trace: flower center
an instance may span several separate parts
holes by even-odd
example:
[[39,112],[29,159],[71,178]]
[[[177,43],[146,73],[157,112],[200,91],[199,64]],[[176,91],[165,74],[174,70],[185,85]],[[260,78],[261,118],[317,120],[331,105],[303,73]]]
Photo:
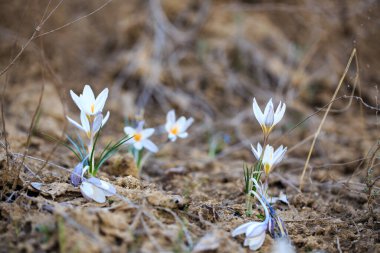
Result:
[[269,173],[271,168],[270,164],[266,163],[264,165],[264,170],[267,176]]
[[175,125],[170,129],[170,133],[174,135],[177,135],[179,131],[179,127],[176,125]]
[[141,141],[142,137],[142,134],[140,133],[135,133],[134,138],[135,141],[137,142]]
[[94,113],[95,106],[92,102],[91,107],[92,108],[90,108],[92,113]]

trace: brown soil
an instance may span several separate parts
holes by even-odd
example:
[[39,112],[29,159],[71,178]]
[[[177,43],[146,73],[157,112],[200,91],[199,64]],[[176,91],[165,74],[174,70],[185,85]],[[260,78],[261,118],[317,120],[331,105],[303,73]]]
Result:
[[[374,1],[281,1],[270,3],[266,1],[160,1],[128,1],[114,0],[93,14],[78,21],[69,23],[101,7],[105,1],[64,1],[47,20],[36,34],[41,36],[28,41],[43,15],[47,1],[21,1],[0,2],[0,69],[7,67],[12,59],[18,59],[0,77],[6,135],[2,134],[0,161],[0,252],[249,252],[243,245],[243,237],[232,238],[230,232],[239,225],[253,219],[245,217],[242,164],[255,162],[249,145],[261,140],[261,132],[252,112],[252,97],[263,104],[271,97],[288,105],[285,118],[271,135],[270,141],[276,146],[283,144],[289,148],[286,159],[271,175],[269,188],[272,195],[286,192],[290,205],[277,204],[276,208],[286,224],[291,241],[298,252],[380,252],[379,171],[380,120],[377,116],[380,78],[379,5]],[[77,162],[73,154],[63,147],[51,142],[47,136],[63,137],[63,132],[75,135],[75,129],[67,124],[65,115],[76,116],[78,112],[69,96],[70,88],[80,93],[85,83],[90,83],[98,93],[105,87],[111,88],[106,108],[112,115],[104,130],[100,146],[121,137],[125,119],[143,111],[146,124],[153,127],[164,123],[167,110],[175,108],[178,114],[195,117],[189,138],[165,145],[157,154],[150,157],[139,173],[129,155],[122,151],[107,162],[99,174],[100,178],[115,184],[118,193],[103,205],[85,200],[78,189],[69,184],[70,172]],[[325,111],[312,114],[330,102],[354,46],[357,53],[317,140],[304,181],[304,188],[299,191],[299,181],[312,140]],[[211,140],[228,134],[230,141],[221,146],[215,157],[208,155]],[[268,234],[260,252],[269,252],[274,242]],[[33,188],[30,182],[43,182],[40,192]],[[155,143],[165,143],[165,136],[154,137]],[[52,1],[45,16],[60,2]],[[41,90],[43,94],[41,105],[37,113]],[[18,53],[27,42],[27,46],[19,58]],[[70,24],[48,34],[43,33]]]

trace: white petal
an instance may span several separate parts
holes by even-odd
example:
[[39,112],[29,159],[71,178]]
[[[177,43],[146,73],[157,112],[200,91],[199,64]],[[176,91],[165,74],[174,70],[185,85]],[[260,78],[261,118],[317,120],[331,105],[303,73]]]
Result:
[[174,124],[170,122],[166,122],[165,127],[166,132],[170,133],[170,131],[173,125]]
[[282,144],[281,146],[277,148],[273,155],[274,156],[274,160],[278,160],[279,159],[283,156],[287,149],[288,148],[284,148]]
[[272,97],[268,102],[265,108],[264,112],[264,116],[265,118],[268,114],[271,107],[272,109],[273,110],[274,105],[273,107]]
[[180,138],[187,138],[188,137],[188,133],[186,132],[181,132],[183,133],[179,133],[178,136]]
[[140,132],[142,136],[143,139],[149,138],[155,131],[155,129],[153,128],[147,128],[149,129],[145,129]]
[[258,143],[257,146],[257,150],[261,157],[262,150],[263,151],[262,147],[260,143]]
[[194,121],[195,120],[191,117],[192,118],[187,119],[184,127],[184,131],[186,131],[191,125]]
[[169,123],[174,124],[175,122],[175,112],[174,110],[170,110],[167,114],[167,118],[166,122]]
[[80,110],[82,110],[82,107],[80,99],[72,90],[70,90],[70,94],[73,100]]
[[263,244],[265,240],[265,233],[263,233],[258,236],[254,238],[248,238],[248,243],[250,250],[256,250],[260,248]]
[[[273,104],[271,103],[270,102],[269,107],[268,106],[265,111],[266,112],[265,115],[265,119],[264,124],[269,127],[273,126],[274,120],[274,113]],[[268,108],[268,111],[267,109]]]
[[110,115],[110,114],[109,110],[106,114],[107,115],[103,118],[102,122],[102,126],[104,126],[108,120]]
[[131,138],[127,140],[126,143],[126,144],[135,145],[133,144],[137,142],[133,139],[135,138]]
[[277,111],[279,108],[279,107],[277,108],[274,118],[275,116],[274,121],[274,125],[278,123],[283,117],[286,110],[286,104],[284,103],[281,108],[280,111],[277,112]]
[[282,108],[282,101],[280,101],[276,109],[275,114],[279,114],[279,113]]
[[82,110],[83,112],[88,115],[92,115],[95,113],[92,113],[91,108],[91,104],[82,96],[80,97],[81,101],[80,99]]
[[69,121],[69,122],[79,129],[83,131],[86,131],[80,124],[70,118],[71,117],[66,116],[66,117]]
[[269,145],[268,144],[265,148],[263,158],[263,163],[267,163],[271,165],[273,164],[273,147]]
[[262,147],[261,146],[259,142],[257,145],[257,151],[251,143],[251,146],[252,152],[257,160],[260,160],[262,151]]
[[102,125],[103,117],[104,116],[100,113],[96,115],[94,121],[93,119],[92,130],[93,134],[94,134],[99,131]]
[[184,128],[186,124],[186,118],[183,116],[182,116],[177,120],[176,124],[177,124],[179,128],[179,132],[180,132],[184,131]]
[[151,141],[149,139],[145,139],[141,141],[142,144],[144,148],[145,148],[151,152],[156,153],[158,151],[158,147]]
[[170,133],[169,133],[168,137],[172,143],[173,142],[176,141],[177,137],[177,136]]
[[95,101],[95,112],[101,112],[103,109],[108,96],[108,88],[105,88],[97,97]]
[[284,149],[281,145],[281,147],[277,149],[274,155],[274,163],[276,163],[276,164],[282,161],[284,157],[287,150],[286,146]]
[[138,150],[141,150],[143,147],[142,143],[139,141],[140,142],[135,142],[134,144],[134,148]]
[[255,222],[249,222],[244,224],[243,224],[238,227],[232,231],[232,236],[234,237],[241,234],[245,233],[248,227],[252,225]]
[[247,238],[255,237],[259,235],[264,232],[265,233],[266,228],[267,230],[267,224],[263,222],[253,222],[253,224],[247,228],[246,233],[245,232]]
[[263,125],[264,123],[264,115],[258,105],[255,98],[253,100],[253,110],[254,114],[260,125]]
[[83,96],[85,99],[89,104],[94,103],[95,103],[95,97],[93,92],[90,86],[86,84],[83,91]]
[[101,184],[100,188],[103,189],[105,196],[111,196],[115,194],[116,194],[116,190],[114,186],[111,184],[105,181],[101,180],[100,179]]
[[134,128],[128,126],[124,128],[124,131],[128,136],[132,137],[131,136],[135,135],[136,131]]
[[90,183],[86,182],[82,182],[80,189],[83,196],[88,199],[91,199],[99,203],[104,203],[106,200],[105,196],[104,191],[95,186]]
[[82,111],[80,116],[81,120],[82,126],[85,132],[88,133],[91,131],[90,126],[90,124],[86,114]]
[[136,129],[136,132],[141,132],[143,129],[145,122],[146,121],[142,121],[138,122]]

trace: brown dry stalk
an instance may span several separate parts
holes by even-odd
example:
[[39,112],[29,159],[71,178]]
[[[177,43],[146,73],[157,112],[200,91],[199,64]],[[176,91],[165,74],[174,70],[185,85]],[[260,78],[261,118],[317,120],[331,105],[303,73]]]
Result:
[[8,75],[5,76],[5,81],[1,97],[1,110],[2,128],[2,134],[4,138],[4,146],[6,154],[6,160],[7,168],[9,168],[9,147],[7,137],[6,129],[5,114],[4,108],[5,100],[5,95],[6,89],[8,82]]
[[374,166],[376,158],[377,160],[376,154],[379,152],[380,148],[380,143],[379,141],[376,147],[376,148],[371,155],[367,168],[367,173],[366,184],[368,189],[367,202],[369,214],[369,218],[372,218],[372,223],[375,216],[373,210],[373,206],[374,196],[372,193],[373,188],[376,182],[376,181],[380,179],[380,177],[372,178],[372,173]]
[[22,168],[24,164],[25,158],[28,153],[32,135],[34,126],[35,126],[42,102],[43,95],[44,91],[44,83],[41,88],[40,96],[38,102],[37,106],[32,118],[28,133],[26,145],[22,158],[22,160],[20,164],[17,169],[17,173],[13,183],[12,188],[14,191],[16,188],[18,179]]
[[[316,141],[321,131],[323,125],[325,121],[333,103],[331,102],[330,102],[328,107],[316,132],[307,157],[299,183],[300,183],[299,189],[302,190],[304,177],[310,161],[311,155],[313,151]],[[356,48],[354,48],[349,59],[343,74],[333,95],[331,101],[334,101],[340,89],[347,74],[352,61],[354,57],[358,57],[356,55]]]
[[[63,113],[66,117],[66,112],[64,104],[64,99],[59,91],[58,86],[62,86],[63,84],[62,83],[56,75],[54,71],[51,67],[46,58],[43,49],[41,52],[41,57],[43,62],[43,66],[47,69],[55,80],[56,82],[52,81],[59,95],[60,101],[62,105],[63,111]],[[59,146],[60,142],[58,140],[51,150],[48,154],[45,160],[45,161],[35,174],[35,177],[38,177],[41,172],[46,166],[54,153]],[[61,140],[64,138],[67,125],[66,120],[63,126],[59,140]],[[44,73],[44,69],[43,67],[42,73]]]
[[108,1],[104,3],[104,4],[87,14],[77,18],[72,21],[69,22],[61,26],[43,33],[40,34],[35,37],[38,38],[52,33],[58,31],[71,25],[77,22],[94,14],[99,11],[105,7],[111,2],[114,0],[108,0]]

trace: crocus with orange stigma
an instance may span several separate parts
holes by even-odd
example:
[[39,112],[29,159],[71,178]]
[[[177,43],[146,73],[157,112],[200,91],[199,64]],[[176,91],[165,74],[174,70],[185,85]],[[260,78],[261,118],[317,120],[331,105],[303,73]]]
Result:
[[193,122],[195,120],[192,118],[187,119],[183,116],[181,116],[177,121],[176,119],[175,112],[176,111],[172,110],[167,113],[167,118],[165,126],[165,129],[168,134],[168,139],[173,142],[178,138],[176,137],[182,138],[186,138],[188,135],[187,130]]
[[[105,88],[95,99],[95,96],[90,86],[86,84],[83,90],[83,93],[78,96],[71,89],[70,92],[71,96],[75,103],[81,111],[82,111],[88,116],[92,116],[97,114],[102,111],[105,105],[105,103],[108,97],[108,88]],[[104,118],[105,122],[104,123],[108,120],[109,114],[109,112],[107,112]]]
[[155,153],[158,151],[158,147],[150,140],[149,139],[153,134],[155,130],[156,129],[152,128],[143,129],[144,123],[144,121],[141,121],[136,128],[133,128],[128,126],[124,128],[124,131],[127,135],[132,137],[131,139],[127,141],[127,143],[132,144],[135,149],[137,150],[141,150],[144,148],[150,151],[151,152]]

